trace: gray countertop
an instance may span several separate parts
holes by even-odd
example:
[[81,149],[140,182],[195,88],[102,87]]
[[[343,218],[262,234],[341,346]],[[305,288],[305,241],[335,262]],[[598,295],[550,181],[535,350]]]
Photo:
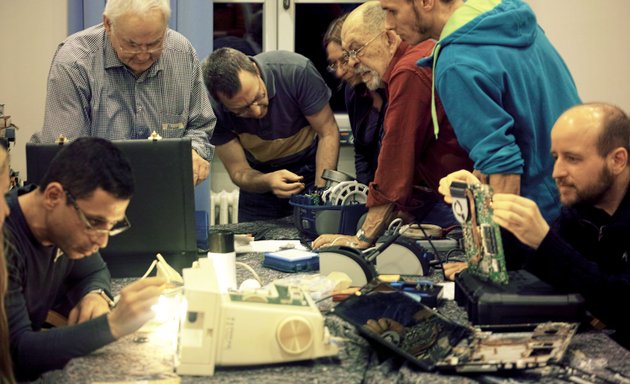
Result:
[[[423,372],[393,357],[378,356],[363,337],[349,324],[332,314],[325,314],[325,320],[331,334],[342,339],[337,357],[294,363],[246,367],[217,367],[213,377],[177,376],[173,371],[173,340],[162,340],[150,333],[130,335],[87,356],[74,359],[68,363],[64,369],[47,373],[38,382],[47,383],[142,382],[169,383],[173,382],[192,383],[218,382],[223,383],[346,383],[467,383],[570,382],[569,378],[562,379],[555,374],[554,367],[522,372],[512,372],[509,376],[503,375],[464,376]],[[575,334],[564,360],[565,366],[581,369],[606,377],[612,383],[630,383],[630,353],[610,339],[606,333],[591,331]],[[222,227],[240,233],[252,233],[259,239],[294,239],[299,236],[289,219],[266,223],[246,223]],[[256,270],[263,282],[268,283],[287,274],[262,267],[262,255],[253,253],[237,256],[237,261],[244,262]],[[458,322],[467,322],[466,312],[452,301],[442,302],[438,309],[441,313]],[[238,282],[250,277],[245,269],[237,269]],[[120,279],[113,282],[117,290],[131,279]],[[594,376],[585,382],[604,383]],[[616,372],[626,377],[614,376]]]

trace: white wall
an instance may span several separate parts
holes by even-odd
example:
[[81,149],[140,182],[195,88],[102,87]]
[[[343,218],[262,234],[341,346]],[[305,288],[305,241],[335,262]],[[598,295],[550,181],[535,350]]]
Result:
[[[611,101],[630,113],[630,46],[623,39],[630,35],[630,25],[625,19],[630,13],[630,0],[609,0],[598,2],[583,0],[529,0],[549,38],[563,56],[574,76],[583,101]],[[26,172],[24,146],[32,134],[40,129],[43,119],[47,75],[50,62],[58,43],[66,36],[67,24],[66,0],[0,0],[0,103],[6,104],[5,111],[19,127],[16,144],[11,153],[13,168],[19,171],[24,179]],[[213,165],[213,190],[233,188],[222,165],[216,160]],[[340,169],[352,172],[352,149],[343,146]]]
[[32,134],[40,129],[43,122],[47,73],[57,44],[66,36],[67,26],[67,8],[65,0],[0,0],[0,103],[5,104],[5,115],[10,115],[13,123],[20,128],[16,133],[16,145],[11,150],[12,168],[18,170],[22,179],[26,178],[25,153],[24,145]]
[[604,101],[614,103],[630,114],[630,45],[627,39],[630,34],[630,23],[626,20],[630,14],[630,0],[620,0],[591,1],[583,0],[527,0],[537,14],[539,23],[569,66],[583,101]]

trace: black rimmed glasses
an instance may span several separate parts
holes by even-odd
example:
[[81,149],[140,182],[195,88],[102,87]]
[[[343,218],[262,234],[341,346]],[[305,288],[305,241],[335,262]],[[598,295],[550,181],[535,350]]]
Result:
[[379,37],[384,34],[387,30],[384,30],[380,32],[380,33],[376,35],[362,46],[359,48],[355,50],[351,50],[345,51],[345,59],[347,63],[350,59],[357,59],[362,51],[370,44],[376,40]]
[[111,237],[115,236],[129,229],[131,225],[125,214],[123,219],[112,224],[107,221],[97,218],[90,218],[81,210],[72,194],[66,190],[65,192],[69,202],[70,202],[76,211],[80,219],[84,224],[88,232],[94,233],[100,235],[107,235]]

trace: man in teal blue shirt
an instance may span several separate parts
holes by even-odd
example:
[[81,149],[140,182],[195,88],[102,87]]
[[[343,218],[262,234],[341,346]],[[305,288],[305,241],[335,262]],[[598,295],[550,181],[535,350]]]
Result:
[[[567,67],[538,24],[531,8],[520,0],[380,0],[381,5],[388,13],[387,22],[403,39],[412,44],[431,38],[438,40],[432,56],[419,61],[419,65],[434,67],[434,89],[439,96],[460,143],[468,152],[481,179],[491,184],[495,191],[520,194],[535,201],[548,221],[558,216],[560,206],[557,192],[552,178],[553,160],[550,154],[550,129],[562,112],[580,102],[576,87]],[[434,131],[440,131],[434,118]]]

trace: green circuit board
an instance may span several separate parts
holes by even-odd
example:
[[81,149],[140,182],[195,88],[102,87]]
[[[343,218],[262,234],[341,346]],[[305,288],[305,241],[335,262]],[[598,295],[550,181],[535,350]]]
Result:
[[492,219],[493,212],[491,207],[492,191],[490,185],[480,184],[472,184],[454,183],[451,187],[451,193],[454,199],[453,208],[454,213],[462,225],[465,253],[468,264],[468,268],[470,272],[486,280],[501,284],[508,284],[508,278],[503,247],[499,227]]
[[306,298],[303,290],[296,286],[290,286],[278,284],[274,284],[267,288],[262,288],[258,289],[229,292],[230,300],[236,302],[248,302],[255,303],[274,304],[298,306],[310,306],[309,302]]

